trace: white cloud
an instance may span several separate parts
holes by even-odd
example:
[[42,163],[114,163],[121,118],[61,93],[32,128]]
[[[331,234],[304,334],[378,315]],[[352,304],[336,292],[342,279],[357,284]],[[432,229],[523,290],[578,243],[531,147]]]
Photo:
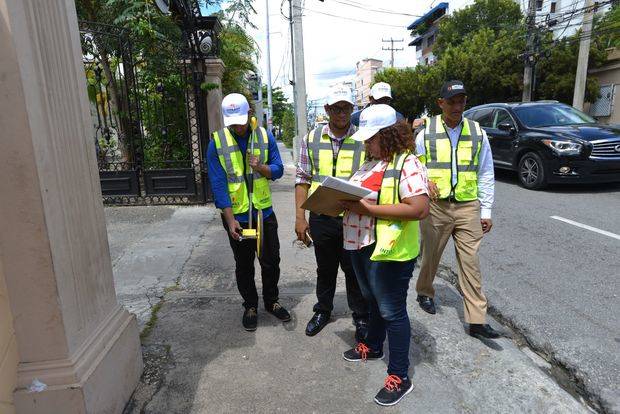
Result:
[[[404,14],[421,15],[429,11],[432,3],[436,5],[440,1],[386,0],[379,3],[368,0],[305,0],[303,17],[304,51],[307,95],[310,100],[319,99],[325,96],[330,85],[339,81],[354,79],[355,63],[364,58],[375,58],[383,60],[385,66],[389,66],[390,52],[381,49],[390,46],[381,39],[404,39],[404,42],[394,45],[405,49],[395,52],[394,67],[415,66],[415,48],[406,46],[411,39],[406,27],[417,18]],[[291,69],[289,23],[280,13],[280,3],[284,14],[288,16],[288,0],[269,0],[271,44],[272,85],[283,87],[290,98],[293,90],[287,83],[292,78]],[[258,29],[250,31],[261,50],[259,66],[265,83],[267,75],[267,66],[265,36],[266,5],[264,0],[257,0],[253,3],[257,11],[254,22]],[[472,2],[472,0],[457,0],[450,2],[450,12]],[[382,9],[403,13],[402,15],[375,12],[367,9]],[[341,17],[375,23],[373,24],[345,19]],[[339,16],[333,17],[318,12]],[[359,5],[352,6],[343,3]]]

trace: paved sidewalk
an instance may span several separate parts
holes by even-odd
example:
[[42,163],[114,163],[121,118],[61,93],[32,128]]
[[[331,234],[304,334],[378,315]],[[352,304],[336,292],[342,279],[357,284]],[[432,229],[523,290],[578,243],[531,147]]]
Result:
[[242,302],[235,285],[233,258],[218,213],[211,207],[139,207],[106,209],[119,299],[131,310],[138,313],[141,326],[153,325],[143,342],[146,367],[141,383],[127,408],[126,413],[238,413],[242,412],[351,413],[383,412],[474,413],[570,413],[589,412],[587,408],[560,387],[545,371],[550,368],[509,339],[483,343],[466,335],[462,323],[462,301],[456,290],[445,281],[437,279],[438,315],[431,316],[421,311],[414,302],[414,278],[411,282],[409,308],[412,326],[411,375],[416,387],[398,406],[380,409],[372,400],[385,378],[386,360],[355,364],[343,361],[341,353],[353,345],[354,330],[346,304],[343,277],[339,280],[333,320],[316,338],[304,335],[305,324],[312,314],[316,268],[312,250],[293,247],[294,202],[292,192],[294,170],[287,151],[282,156],[288,164],[285,178],[273,184],[281,247],[281,303],[292,311],[292,322],[283,324],[260,308],[258,330],[251,334],[241,328]]

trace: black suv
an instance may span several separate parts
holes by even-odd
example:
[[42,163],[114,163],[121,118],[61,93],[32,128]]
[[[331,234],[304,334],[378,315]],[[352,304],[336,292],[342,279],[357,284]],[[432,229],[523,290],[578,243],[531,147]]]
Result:
[[596,120],[568,105],[556,102],[541,101],[528,103],[500,103],[477,106],[465,111],[464,116],[480,123],[487,133],[492,150],[495,167],[508,169],[517,171],[519,179],[523,186],[529,189],[541,189],[550,183],[593,183],[620,182],[620,126],[610,126],[596,123]]

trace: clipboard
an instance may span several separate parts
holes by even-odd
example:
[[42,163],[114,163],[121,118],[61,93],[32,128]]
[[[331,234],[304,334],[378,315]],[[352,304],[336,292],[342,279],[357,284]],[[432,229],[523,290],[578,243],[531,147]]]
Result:
[[372,192],[365,188],[359,187],[339,178],[331,177],[326,177],[322,183],[302,205],[301,208],[311,211],[317,214],[322,214],[334,217],[338,217],[344,210],[340,204],[340,201],[348,200],[351,201],[358,201]]

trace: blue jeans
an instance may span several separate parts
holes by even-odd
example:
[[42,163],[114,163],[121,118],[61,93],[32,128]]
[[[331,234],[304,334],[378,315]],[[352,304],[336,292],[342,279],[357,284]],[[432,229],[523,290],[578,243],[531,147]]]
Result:
[[370,314],[366,344],[373,352],[381,351],[387,334],[389,341],[389,355],[388,374],[393,374],[403,378],[408,377],[410,341],[411,337],[410,322],[407,312],[406,301],[409,284],[415,265],[416,259],[405,262],[397,262],[393,261],[377,262],[369,260],[376,245],[374,244],[351,252],[351,259],[362,294],[369,304]]

